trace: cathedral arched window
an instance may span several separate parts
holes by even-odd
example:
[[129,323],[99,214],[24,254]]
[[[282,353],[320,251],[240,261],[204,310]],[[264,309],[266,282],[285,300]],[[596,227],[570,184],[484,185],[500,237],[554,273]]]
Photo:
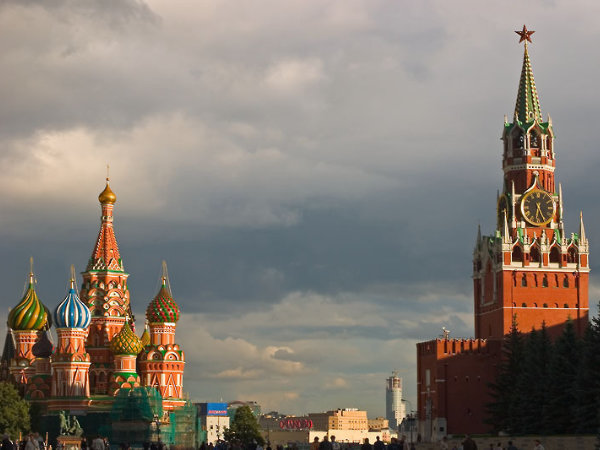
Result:
[[526,274],[523,274],[521,280],[521,285],[522,287],[526,287],[527,285],[527,279]]
[[542,280],[542,287],[548,287],[548,279],[547,274],[544,274],[544,276]]
[[553,263],[559,263],[560,261],[560,252],[557,246],[553,246],[551,249],[550,254],[550,262]]
[[535,246],[531,248],[530,253],[530,258],[531,262],[538,263],[539,263],[541,259],[540,256],[540,252],[537,246]]
[[568,288],[569,286],[569,280],[567,275],[565,275],[563,281],[563,286],[564,288]]

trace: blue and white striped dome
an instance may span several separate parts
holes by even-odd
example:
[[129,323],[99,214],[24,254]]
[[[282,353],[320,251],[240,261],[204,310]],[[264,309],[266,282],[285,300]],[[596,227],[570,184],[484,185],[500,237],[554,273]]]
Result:
[[90,325],[91,319],[90,309],[78,297],[75,287],[75,281],[71,279],[71,286],[67,295],[63,301],[58,305],[54,313],[55,323],[56,328],[78,328],[85,329]]

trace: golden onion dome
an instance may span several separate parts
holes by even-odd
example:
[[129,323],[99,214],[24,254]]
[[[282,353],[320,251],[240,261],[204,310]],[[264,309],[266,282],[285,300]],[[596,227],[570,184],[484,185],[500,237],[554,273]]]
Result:
[[146,327],[140,339],[143,346],[145,347],[151,344],[151,338],[149,332],[147,328]]
[[128,322],[125,322],[120,332],[114,336],[110,343],[110,349],[114,355],[136,355],[140,353],[143,347],[139,337],[137,337],[131,328]]
[[107,177],[106,182],[106,186],[104,190],[99,194],[98,199],[101,204],[113,204],[115,203],[117,198],[116,195],[111,189],[109,185],[109,180]]

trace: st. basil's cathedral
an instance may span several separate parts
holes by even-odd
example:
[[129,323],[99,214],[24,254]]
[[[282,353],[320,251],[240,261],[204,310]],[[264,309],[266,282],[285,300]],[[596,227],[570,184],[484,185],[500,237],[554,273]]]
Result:
[[[108,177],[105,188],[98,197],[101,207],[101,224],[96,243],[82,278],[81,291],[77,292],[74,270],[68,284],[68,291],[64,299],[52,311],[38,298],[33,270],[29,273],[28,286],[22,299],[8,314],[8,332],[2,357],[0,376],[16,384],[22,394],[44,414],[51,416],[62,410],[88,416],[109,412],[119,391],[126,388],[153,387],[160,393],[165,416],[186,404],[183,391],[184,353],[175,340],[176,325],[181,311],[172,297],[164,266],[161,288],[146,309],[146,325],[140,337],[136,336],[128,286],[129,274],[125,272],[114,231],[113,212],[117,195],[111,190]],[[57,343],[53,344],[49,333],[52,326],[56,329]]]

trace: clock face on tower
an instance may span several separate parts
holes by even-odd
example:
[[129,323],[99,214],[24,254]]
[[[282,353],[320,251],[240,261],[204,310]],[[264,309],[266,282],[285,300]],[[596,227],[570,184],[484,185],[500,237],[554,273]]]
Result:
[[521,210],[524,217],[527,221],[533,225],[540,226],[545,225],[552,220],[554,213],[554,201],[552,196],[548,192],[536,189],[534,189],[523,196],[521,203]]

